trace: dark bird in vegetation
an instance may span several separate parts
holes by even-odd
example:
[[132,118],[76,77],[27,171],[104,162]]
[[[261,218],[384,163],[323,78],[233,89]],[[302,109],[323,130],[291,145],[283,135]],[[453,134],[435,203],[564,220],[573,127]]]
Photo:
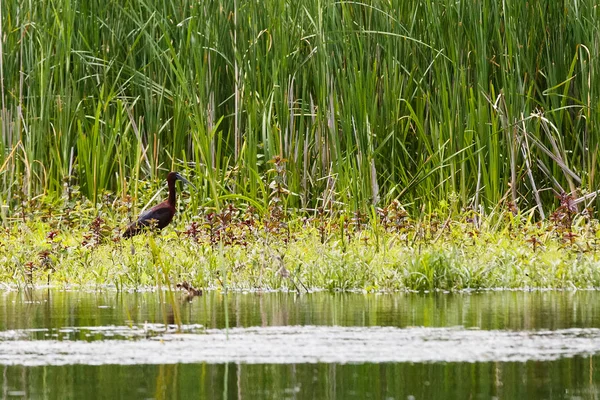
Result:
[[122,235],[125,238],[129,238],[136,235],[144,230],[148,228],[157,229],[162,229],[169,224],[172,220],[176,211],[176,180],[179,180],[195,189],[195,186],[177,172],[170,172],[167,176],[168,190],[168,199],[142,213],[137,220],[129,225],[125,230]]

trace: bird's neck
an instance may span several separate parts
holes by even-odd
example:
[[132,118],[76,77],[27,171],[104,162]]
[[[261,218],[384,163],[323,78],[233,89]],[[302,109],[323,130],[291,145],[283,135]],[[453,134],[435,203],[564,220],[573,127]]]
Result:
[[168,182],[168,189],[169,193],[168,200],[169,205],[175,208],[176,204],[176,189],[175,180]]

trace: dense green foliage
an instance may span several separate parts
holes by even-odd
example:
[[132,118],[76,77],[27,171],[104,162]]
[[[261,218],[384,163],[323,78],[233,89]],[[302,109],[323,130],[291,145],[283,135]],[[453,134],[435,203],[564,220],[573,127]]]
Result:
[[96,202],[104,190],[139,197],[137,179],[164,178],[166,169],[182,170],[201,185],[194,204],[204,204],[232,193],[265,203],[272,189],[262,179],[275,155],[286,159],[287,206],[310,208],[335,204],[348,211],[363,210],[380,199],[385,204],[396,198],[408,207],[449,201],[457,207],[495,207],[505,199],[523,209],[556,207],[553,190],[583,194],[597,190],[596,168],[600,133],[600,57],[600,8],[595,1],[411,1],[399,0],[366,2],[309,0],[223,1],[5,0],[1,2],[0,95],[0,201],[12,207],[18,198],[50,193],[60,197],[66,186],[78,186],[84,195]]

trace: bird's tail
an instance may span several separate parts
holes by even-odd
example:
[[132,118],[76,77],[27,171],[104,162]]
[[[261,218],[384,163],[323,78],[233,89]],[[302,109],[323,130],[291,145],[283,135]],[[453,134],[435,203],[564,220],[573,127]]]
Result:
[[132,223],[125,229],[126,230],[122,233],[122,237],[126,239],[130,238],[138,234],[140,230],[140,228],[138,225],[137,221]]

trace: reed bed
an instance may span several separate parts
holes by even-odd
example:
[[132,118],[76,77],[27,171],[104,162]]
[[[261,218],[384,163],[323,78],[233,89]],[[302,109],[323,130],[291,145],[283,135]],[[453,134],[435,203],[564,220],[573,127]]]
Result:
[[[433,209],[446,203],[457,212],[468,207],[484,214],[508,205],[524,211],[536,210],[536,219],[544,219],[557,205],[556,194],[569,193],[576,200],[599,189],[596,174],[599,141],[600,6],[593,0],[565,2],[468,1],[291,1],[287,0],[197,2],[193,1],[112,1],[6,0],[1,2],[0,63],[0,197],[4,224],[14,216],[17,204],[40,195],[56,198],[78,191],[97,205],[105,191],[132,198],[137,209],[141,181],[161,179],[172,168],[189,174],[200,187],[191,204],[219,207],[232,196],[267,207],[272,188],[263,178],[273,167],[272,159],[285,159],[286,207],[302,210],[318,209],[371,212],[372,207],[398,200],[409,210]],[[591,195],[578,208],[596,205]]]

